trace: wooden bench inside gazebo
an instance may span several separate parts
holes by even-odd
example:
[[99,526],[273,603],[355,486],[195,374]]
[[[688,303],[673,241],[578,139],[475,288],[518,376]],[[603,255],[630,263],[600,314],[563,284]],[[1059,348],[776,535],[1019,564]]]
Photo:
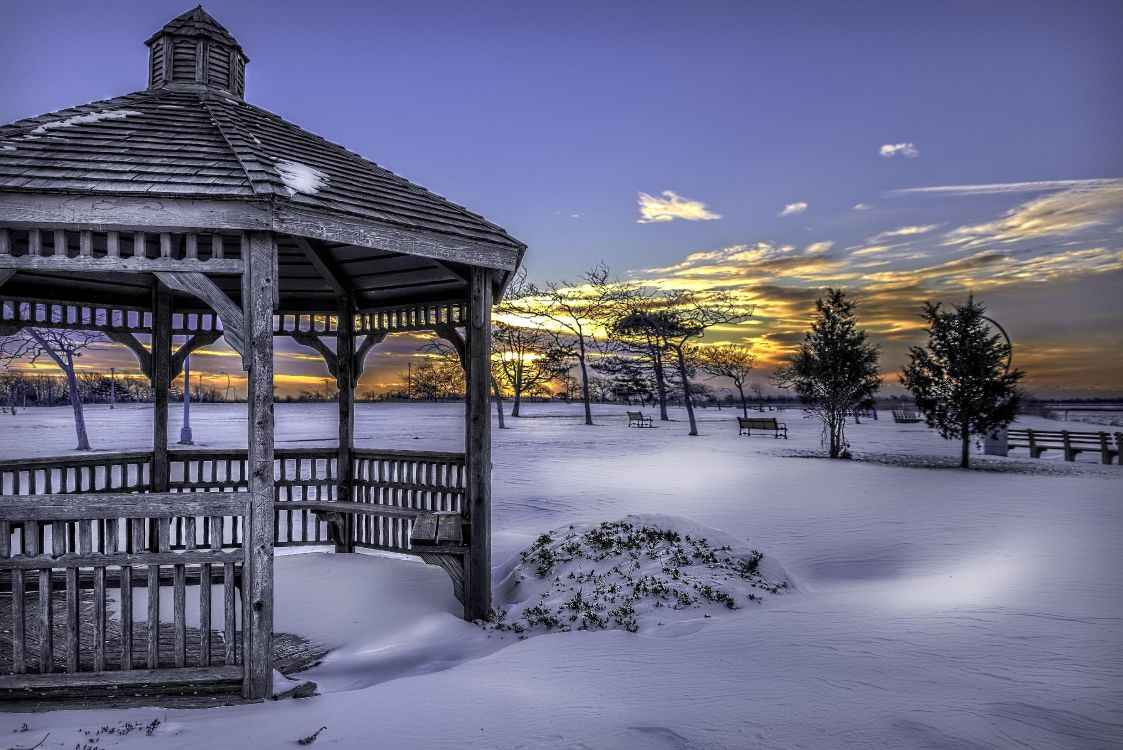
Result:
[[[448,572],[467,619],[485,618],[490,608],[490,308],[520,262],[525,246],[480,217],[244,100],[246,54],[231,35],[199,7],[170,22],[151,38],[148,89],[0,127],[0,336],[28,327],[95,330],[132,349],[155,391],[152,450],[0,462],[0,630],[10,634],[0,655],[0,694],[169,686],[240,685],[241,696],[256,700],[270,695],[273,663],[273,548],[332,544],[337,552],[379,550],[416,555]],[[354,396],[367,354],[389,334],[432,330],[457,346],[466,372],[465,451],[440,453],[354,446]],[[248,375],[248,449],[169,449],[169,389],[189,353],[221,337],[237,352]],[[274,338],[287,337],[319,353],[339,385],[337,448],[274,449]],[[132,601],[143,590],[147,616],[134,619]],[[188,622],[188,597],[197,597],[198,622]],[[173,610],[161,612],[161,590]]]

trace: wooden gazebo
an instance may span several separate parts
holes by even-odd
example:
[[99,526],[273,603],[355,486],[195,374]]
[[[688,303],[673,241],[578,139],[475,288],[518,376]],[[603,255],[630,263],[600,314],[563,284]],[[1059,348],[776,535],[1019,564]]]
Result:
[[[27,327],[97,330],[134,350],[155,392],[152,451],[0,462],[0,630],[11,634],[0,650],[0,695],[52,689],[238,684],[245,698],[263,698],[271,692],[274,546],[333,544],[339,553],[367,549],[416,554],[448,571],[468,619],[483,618],[490,608],[490,308],[520,261],[526,246],[478,216],[244,100],[246,55],[236,40],[200,7],[177,18],[151,37],[148,89],[0,127],[0,335]],[[354,447],[354,390],[368,351],[392,332],[435,330],[460,350],[467,380],[464,454]],[[188,353],[221,337],[240,354],[248,374],[249,450],[168,449],[168,390]],[[323,355],[340,391],[337,449],[274,449],[272,340],[285,335]],[[148,593],[147,618],[132,616],[137,590]],[[187,602],[198,590],[199,621],[188,623]],[[169,589],[173,612],[160,614],[160,589]],[[212,602],[211,585],[221,586],[223,602]]]

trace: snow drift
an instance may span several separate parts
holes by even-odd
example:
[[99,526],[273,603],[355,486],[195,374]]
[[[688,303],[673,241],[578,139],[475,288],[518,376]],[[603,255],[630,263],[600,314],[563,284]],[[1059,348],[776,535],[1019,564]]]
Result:
[[645,631],[668,624],[710,618],[764,602],[765,598],[796,589],[793,581],[780,564],[732,536],[679,515],[630,515],[618,521],[567,525],[543,534],[511,561],[496,594],[497,606],[489,627],[518,634],[586,630],[620,629],[632,632]]

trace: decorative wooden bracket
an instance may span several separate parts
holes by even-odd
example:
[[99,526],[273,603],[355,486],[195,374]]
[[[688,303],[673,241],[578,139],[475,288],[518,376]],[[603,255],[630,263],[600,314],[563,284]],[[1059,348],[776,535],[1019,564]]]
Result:
[[366,335],[362,343],[356,348],[353,366],[354,379],[356,383],[361,377],[365,368],[365,359],[370,350],[375,346],[385,340],[388,333],[384,332]]
[[169,288],[192,295],[208,304],[218,316],[223,325],[222,334],[230,346],[242,356],[244,369],[248,368],[248,363],[245,330],[245,323],[243,311],[203,273],[195,272],[156,272],[156,276]]
[[[330,375],[338,380],[337,354],[328,347],[319,334],[299,331],[289,334],[293,341],[314,350],[322,356]],[[354,380],[358,380],[364,369],[366,356],[373,347],[383,341],[388,334],[384,333],[368,334],[357,348],[354,355],[353,364]]]
[[[187,357],[197,349],[215,342],[222,335],[222,331],[204,331],[195,334],[177,349],[172,356],[170,369],[169,382],[176,379],[182,372],[184,363]],[[151,352],[132,333],[120,331],[107,330],[102,333],[110,340],[128,347],[137,359],[142,373],[151,381],[153,377]]]
[[317,334],[309,332],[294,332],[289,335],[293,341],[314,350],[322,356],[324,360],[330,375],[334,378],[338,378],[337,358],[336,353],[331,350]]
[[465,555],[458,555],[442,554],[438,552],[422,551],[418,554],[425,563],[437,566],[445,570],[452,580],[453,592],[457,599],[463,604],[465,603]]
[[170,375],[171,380],[175,380],[183,371],[184,362],[189,355],[199,348],[214,343],[222,336],[222,331],[214,330],[196,333],[176,350],[172,357]]
[[0,288],[17,272],[14,269],[0,269]]
[[455,326],[448,324],[440,324],[435,326],[433,330],[441,337],[449,341],[456,350],[460,358],[462,367],[467,371],[467,364],[466,360],[467,352],[467,345],[463,336]]
[[152,361],[151,352],[138,340],[134,334],[128,332],[107,330],[103,333],[109,340],[123,345],[130,349],[137,359],[141,372],[151,382],[153,378]]

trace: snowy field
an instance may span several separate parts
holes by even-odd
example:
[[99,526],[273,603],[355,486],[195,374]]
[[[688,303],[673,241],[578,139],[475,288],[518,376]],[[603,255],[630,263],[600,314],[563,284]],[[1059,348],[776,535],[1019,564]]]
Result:
[[[461,622],[446,574],[419,562],[363,555],[299,554],[277,557],[277,627],[331,647],[325,662],[303,675],[319,683],[321,697],[209,710],[136,709],[0,715],[0,747],[31,747],[50,731],[41,748],[75,748],[103,728],[161,720],[152,733],[98,734],[97,748],[283,748],[323,727],[314,748],[1112,748],[1123,744],[1123,470],[1085,454],[1080,460],[979,457],[977,470],[954,469],[958,449],[921,425],[895,425],[889,417],[847,428],[857,461],[819,459],[820,429],[796,411],[766,414],[788,422],[791,440],[738,436],[733,411],[701,410],[700,437],[689,437],[681,410],[651,430],[627,429],[623,407],[595,406],[598,426],[583,426],[577,406],[533,404],[494,435],[494,575],[498,604],[512,604],[510,577],[522,552],[544,532],[645,514],[635,522],[665,523],[764,555],[761,570],[773,582],[788,578],[791,586],[730,609],[641,614],[638,631],[515,633]],[[357,407],[359,446],[461,450],[462,405],[386,405]],[[0,455],[6,458],[64,454],[74,446],[69,409],[33,409],[0,416]],[[149,409],[90,407],[90,439],[97,449],[146,448],[150,426]],[[278,446],[331,445],[335,431],[335,405],[277,405]],[[215,447],[245,445],[245,406],[195,405],[192,414],[196,443]],[[1026,425],[1059,429],[1063,423],[1031,418]],[[180,427],[176,408],[171,425],[174,442]],[[1101,429],[1069,421],[1067,429]]]

